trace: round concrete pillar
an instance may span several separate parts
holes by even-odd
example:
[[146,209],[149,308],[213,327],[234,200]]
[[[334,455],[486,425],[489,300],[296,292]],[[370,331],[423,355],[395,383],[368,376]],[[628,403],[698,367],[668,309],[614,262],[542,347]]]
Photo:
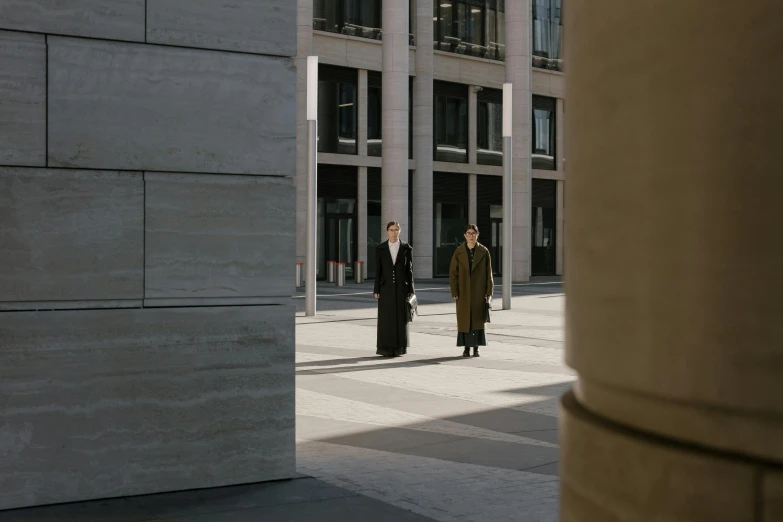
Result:
[[405,1],[383,2],[382,13],[383,21],[382,122],[382,237],[386,237],[386,222],[397,221],[401,224],[401,238],[409,240],[406,236],[408,223],[408,174],[409,156],[408,151],[409,129],[409,3]]
[[[563,520],[764,520],[759,501],[781,477],[774,467],[783,464],[783,328],[778,305],[783,294],[783,248],[779,205],[783,197],[783,106],[780,93],[783,89],[783,4],[774,0],[626,2],[570,0],[565,20],[568,108],[566,118],[569,170],[566,199],[567,361],[579,374],[574,400],[563,409]],[[623,492],[635,474],[648,477],[646,499],[629,503]],[[727,462],[743,469],[735,478],[743,496],[730,495],[721,474]],[[626,452],[595,451],[608,440],[623,436],[630,441]],[[701,471],[675,489],[667,481],[692,464]],[[694,507],[708,498],[725,509],[704,519]],[[591,479],[584,471],[588,463],[596,466]],[[667,449],[667,458],[649,458]],[[680,511],[666,512],[664,506],[676,506]],[[627,467],[647,462],[634,472]]]

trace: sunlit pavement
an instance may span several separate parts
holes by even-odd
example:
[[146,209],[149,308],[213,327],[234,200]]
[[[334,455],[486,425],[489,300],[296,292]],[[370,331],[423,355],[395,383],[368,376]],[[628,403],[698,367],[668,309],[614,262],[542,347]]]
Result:
[[[570,387],[575,375],[563,364],[563,285],[555,279],[514,285],[511,311],[495,310],[487,330],[489,343],[478,358],[462,358],[462,349],[457,347],[455,309],[445,280],[416,282],[421,314],[411,325],[411,345],[406,356],[386,359],[375,355],[376,307],[371,285],[347,283],[343,288],[320,282],[317,316],[305,318],[303,292],[297,293],[297,414],[298,472],[436,520],[516,521],[557,521],[558,486],[557,405],[559,396]],[[501,307],[499,281],[493,307]]]

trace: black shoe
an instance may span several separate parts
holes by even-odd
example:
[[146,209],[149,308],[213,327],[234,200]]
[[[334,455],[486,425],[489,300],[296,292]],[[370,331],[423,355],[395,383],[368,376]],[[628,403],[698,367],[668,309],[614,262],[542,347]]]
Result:
[[478,357],[480,356],[478,347],[474,347],[473,356],[474,357]]
[[464,348],[463,357],[470,357],[470,348],[468,347]]

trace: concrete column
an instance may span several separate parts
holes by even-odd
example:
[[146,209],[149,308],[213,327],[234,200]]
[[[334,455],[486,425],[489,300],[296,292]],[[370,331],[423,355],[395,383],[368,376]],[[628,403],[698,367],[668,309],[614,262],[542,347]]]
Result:
[[531,75],[530,42],[531,7],[530,0],[506,0],[506,58],[505,67],[506,81],[513,83],[513,152],[512,156],[513,176],[513,281],[528,281],[531,273],[530,257],[531,253],[531,181],[530,168],[531,136],[531,98],[530,79]]
[[357,189],[358,221],[357,225],[358,245],[358,260],[367,262],[367,171],[367,167],[358,167],[357,184]]
[[556,206],[555,212],[556,216],[555,244],[556,256],[556,275],[563,275],[564,259],[564,243],[565,239],[564,232],[564,225],[565,221],[564,217],[565,207],[564,201],[565,195],[565,182],[561,180],[557,181]]
[[468,90],[469,95],[468,102],[468,122],[469,126],[468,133],[468,158],[469,164],[477,164],[477,94],[481,87],[475,86],[470,86]]
[[572,173],[567,185],[567,361],[580,375],[573,394],[564,400],[561,421],[561,521],[648,520],[780,521],[783,450],[783,328],[779,313],[783,284],[783,244],[780,240],[781,163],[783,63],[781,26],[783,4],[772,0],[719,3],[710,0],[596,3],[590,0],[570,0],[565,21],[568,100],[565,136]]
[[402,230],[407,230],[408,224],[408,137],[409,103],[408,99],[409,87],[409,5],[407,1],[383,2],[382,13],[383,25],[382,130],[383,134],[382,153],[382,224],[393,220],[399,222]]
[[475,224],[477,221],[477,174],[468,174],[468,196],[469,200],[468,215],[468,222]]
[[307,142],[308,138],[307,125],[307,101],[306,97],[307,87],[307,56],[312,53],[312,32],[313,4],[312,0],[297,0],[298,11],[297,18],[297,55],[295,59],[297,74],[296,119],[296,175],[294,179],[296,187],[296,261],[305,262],[306,242],[307,171],[308,155]]
[[556,103],[556,170],[561,172],[564,171],[566,154],[565,156],[564,137],[565,129],[564,100],[561,98],[557,98]]
[[434,98],[433,89],[433,49],[431,43],[434,37],[432,20],[433,8],[433,0],[416,0],[416,39],[417,43],[413,100],[413,149],[416,167],[413,178],[413,207],[414,223],[413,238],[414,276],[421,278],[431,278],[433,274],[433,105]]
[[359,156],[367,156],[367,136],[368,114],[368,86],[367,81],[369,72],[365,69],[358,69],[358,126],[357,130],[358,134],[358,139],[357,143]]

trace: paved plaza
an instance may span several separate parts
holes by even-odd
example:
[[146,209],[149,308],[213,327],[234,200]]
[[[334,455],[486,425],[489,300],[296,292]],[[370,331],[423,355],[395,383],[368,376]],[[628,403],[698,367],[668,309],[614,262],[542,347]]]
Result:
[[[404,357],[390,359],[374,356],[376,311],[371,286],[350,285],[320,290],[331,295],[319,299],[319,314],[314,318],[303,317],[301,302],[297,320],[297,427],[299,472],[438,521],[557,521],[558,483],[557,409],[559,396],[570,387],[575,375],[562,362],[564,293],[560,281],[537,281],[531,284],[515,285],[512,311],[495,311],[488,329],[489,346],[482,349],[480,358],[463,358],[456,344],[455,308],[445,280],[417,283],[421,314],[411,325],[411,346]],[[492,306],[501,308],[500,285]]]
[[[512,311],[495,310],[488,331],[489,346],[481,350],[481,358],[463,358],[456,344],[455,308],[445,280],[416,282],[421,314],[411,325],[411,347],[403,358],[383,358],[375,355],[375,305],[371,284],[319,285],[318,316],[305,318],[303,292],[293,298],[297,305],[297,463],[301,478],[288,481],[0,512],[0,521],[134,521],[173,520],[192,522],[311,521],[407,521],[553,522],[558,519],[558,456],[557,417],[558,399],[571,385],[575,374],[562,364],[564,289],[557,279],[515,285]],[[493,307],[501,308],[499,281]]]

